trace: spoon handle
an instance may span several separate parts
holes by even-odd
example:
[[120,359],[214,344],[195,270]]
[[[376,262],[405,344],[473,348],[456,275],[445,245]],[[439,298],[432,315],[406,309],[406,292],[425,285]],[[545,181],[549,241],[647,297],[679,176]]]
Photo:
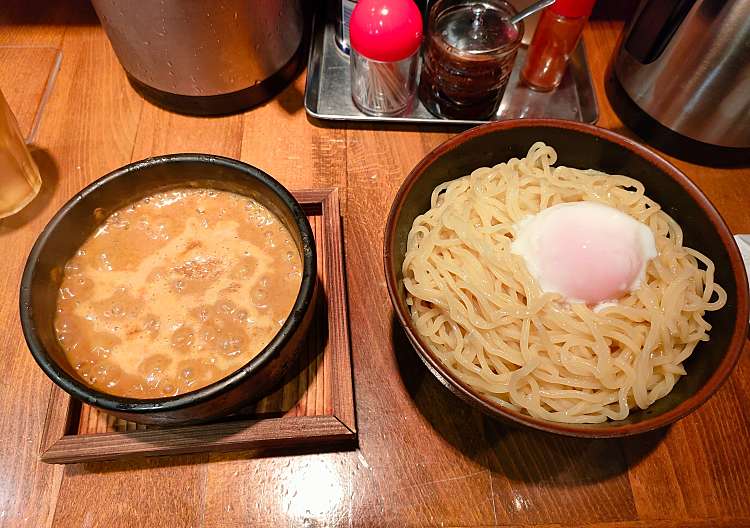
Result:
[[514,16],[509,19],[510,23],[515,25],[516,24],[525,18],[553,4],[556,0],[541,0],[530,5],[524,9]]

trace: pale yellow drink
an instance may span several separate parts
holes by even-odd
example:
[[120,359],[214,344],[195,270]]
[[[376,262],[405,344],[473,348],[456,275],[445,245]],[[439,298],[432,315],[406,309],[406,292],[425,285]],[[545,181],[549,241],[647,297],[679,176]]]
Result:
[[41,186],[41,179],[38,169],[27,148],[14,115],[0,91],[0,218],[14,214],[28,204],[37,194]]

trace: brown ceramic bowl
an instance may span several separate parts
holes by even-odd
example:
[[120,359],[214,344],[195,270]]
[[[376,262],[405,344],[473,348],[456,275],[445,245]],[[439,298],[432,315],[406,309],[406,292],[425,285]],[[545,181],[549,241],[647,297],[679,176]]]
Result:
[[[493,417],[551,432],[578,437],[618,437],[636,434],[662,427],[684,417],[705,402],[726,380],[737,361],[748,332],[748,283],[739,251],[725,222],[703,193],[679,170],[652,151],[615,133],[589,125],[565,121],[528,119],[498,122],[480,126],[453,137],[428,154],[408,175],[394,201],[385,230],[384,259],[387,286],[397,317],[418,354],[430,371],[451,391]],[[646,410],[635,410],[624,420],[593,424],[562,424],[539,419],[498,406],[455,377],[436,357],[414,327],[406,303],[401,271],[408,233],[416,216],[428,210],[432,190],[440,183],[466,175],[476,168],[495,165],[512,157],[523,157],[535,141],[542,141],[554,147],[558,154],[557,164],[627,175],[643,182],[648,196],[656,200],[682,226],[686,244],[707,254],[716,263],[716,280],[728,291],[727,305],[719,311],[708,313],[706,318],[713,326],[710,341],[701,343],[685,364],[687,375],[682,377],[670,394],[656,402]]]
[[[281,381],[288,367],[296,358],[300,342],[304,339],[312,318],[317,277],[316,248],[311,227],[298,202],[281,184],[259,169],[233,159],[203,154],[174,154],[143,160],[118,169],[87,186],[62,207],[41,233],[30,253],[21,282],[20,299],[21,324],[28,347],[35,360],[50,379],[74,397],[109,413],[133,421],[152,424],[172,424],[204,421],[222,416],[264,395]],[[199,187],[230,191],[253,197],[277,215],[289,230],[299,250],[302,262],[302,278],[300,290],[290,315],[269,344],[244,366],[220,380],[205,387],[176,396],[152,399],[126,398],[100,392],[78,378],[57,341],[53,323],[62,268],[83,243],[112,212],[147,195],[177,187]]]

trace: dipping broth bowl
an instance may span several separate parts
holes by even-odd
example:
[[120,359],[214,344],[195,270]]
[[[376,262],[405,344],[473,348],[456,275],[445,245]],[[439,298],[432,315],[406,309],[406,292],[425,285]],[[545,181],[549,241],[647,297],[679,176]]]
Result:
[[[748,335],[748,283],[741,256],[728,227],[714,206],[691,180],[667,161],[649,149],[615,133],[593,126],[575,122],[541,119],[524,119],[491,123],[471,129],[448,140],[428,154],[411,172],[403,183],[393,203],[386,226],[384,246],[384,262],[387,287],[397,318],[418,355],[433,375],[455,394],[489,415],[504,421],[554,433],[580,437],[619,437],[637,434],[665,426],[691,413],[707,400],[725,381],[735,366]],[[539,140],[555,148],[559,157],[556,164],[629,176],[642,182],[648,195],[682,226],[685,245],[696,248],[713,260],[716,266],[715,280],[727,291],[727,303],[721,310],[706,313],[705,319],[711,324],[710,341],[699,343],[692,355],[683,363],[688,374],[681,377],[671,392],[645,410],[633,409],[627,419],[593,424],[569,424],[546,421],[515,410],[499,406],[461,380],[445,367],[418,333],[406,304],[406,294],[402,281],[402,270],[408,234],[416,217],[429,209],[431,193],[438,184],[461,177],[480,167],[490,167],[514,157],[524,157],[531,145]]]
[[[261,397],[278,385],[290,365],[295,361],[300,342],[304,338],[313,316],[317,277],[316,248],[311,227],[301,207],[288,190],[264,172],[250,165],[224,157],[201,154],[173,154],[146,159],[115,170],[83,189],[59,210],[39,236],[29,255],[21,282],[20,299],[20,315],[23,332],[31,354],[47,376],[69,394],[87,404],[124,419],[147,424],[170,424],[199,422],[223,416]],[[151,194],[176,188],[209,188],[237,193],[254,199],[265,206],[280,219],[289,231],[299,251],[302,264],[301,285],[291,312],[272,340],[244,366],[216,382],[191,392],[155,399],[142,399],[119,397],[96,390],[78,378],[59,344],[54,327],[57,297],[65,264],[93,232],[115,211]]]

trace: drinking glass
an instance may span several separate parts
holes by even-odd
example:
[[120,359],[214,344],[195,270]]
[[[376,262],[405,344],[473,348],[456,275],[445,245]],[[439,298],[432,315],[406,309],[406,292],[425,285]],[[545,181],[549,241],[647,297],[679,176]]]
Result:
[[0,219],[9,216],[17,212],[29,203],[38,193],[41,187],[41,178],[37,167],[32,158],[23,138],[15,117],[1,91],[0,94]]

